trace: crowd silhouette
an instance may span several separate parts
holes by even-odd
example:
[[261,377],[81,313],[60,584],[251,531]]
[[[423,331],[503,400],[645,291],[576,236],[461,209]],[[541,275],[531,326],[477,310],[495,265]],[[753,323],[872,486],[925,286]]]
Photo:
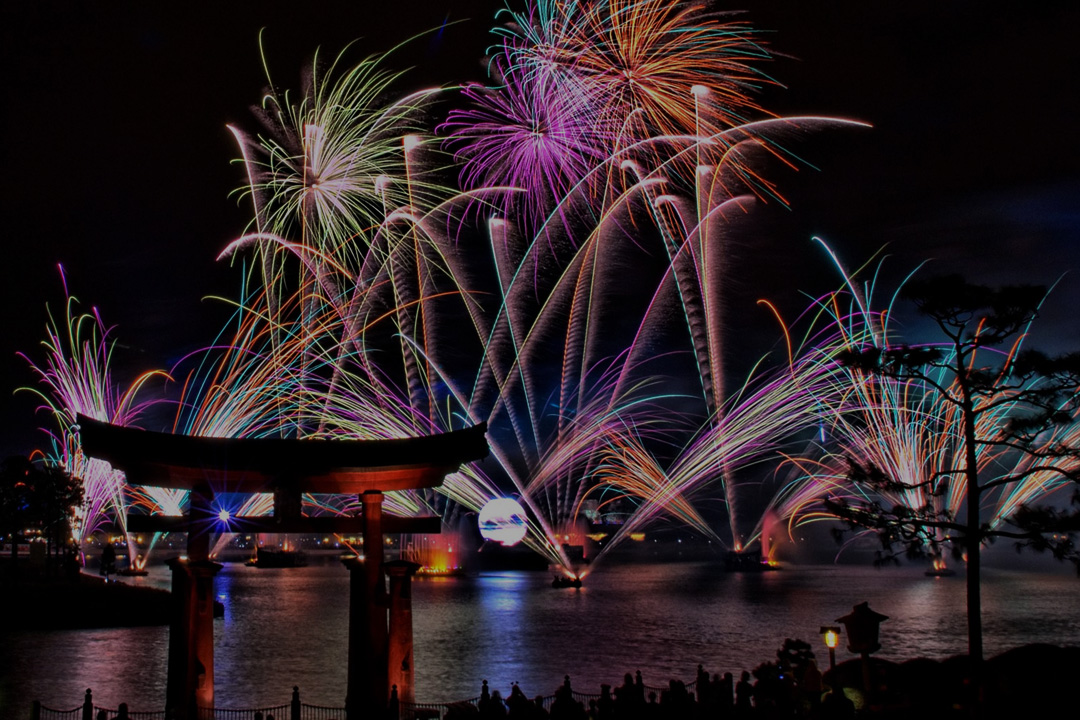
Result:
[[712,675],[698,664],[696,679],[689,684],[673,679],[663,688],[646,687],[640,672],[625,674],[621,685],[601,684],[599,695],[575,692],[567,675],[552,697],[536,696],[530,700],[518,683],[512,683],[509,695],[504,697],[484,680],[478,701],[451,704],[444,720],[715,720],[751,718],[800,718],[843,719],[855,717],[855,705],[843,693],[829,691],[812,659],[798,666],[768,663],[751,672],[742,672],[737,682],[731,672]]

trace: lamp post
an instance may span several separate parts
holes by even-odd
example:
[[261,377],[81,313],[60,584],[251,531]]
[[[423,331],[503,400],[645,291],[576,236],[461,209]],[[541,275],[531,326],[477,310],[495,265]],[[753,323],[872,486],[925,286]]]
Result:
[[835,652],[839,642],[840,628],[836,626],[822,626],[819,632],[822,634],[825,645],[829,648],[830,667],[830,671],[835,671]]

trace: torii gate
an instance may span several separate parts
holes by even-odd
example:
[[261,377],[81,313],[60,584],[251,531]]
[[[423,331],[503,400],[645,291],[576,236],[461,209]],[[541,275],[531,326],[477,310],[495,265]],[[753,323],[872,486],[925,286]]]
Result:
[[[364,557],[344,561],[350,572],[349,636],[346,716],[352,720],[386,709],[391,685],[397,685],[399,700],[412,701],[413,678],[410,579],[416,567],[409,563],[383,563],[383,533],[439,533],[441,517],[406,518],[382,515],[383,492],[437,487],[462,464],[487,457],[486,424],[438,435],[389,440],[346,440],[236,439],[197,437],[151,432],[109,424],[80,415],[77,420],[83,452],[125,472],[129,484],[190,490],[189,513],[181,517],[129,515],[128,530],[148,532],[188,532],[187,557],[168,561],[172,574],[173,615],[171,619],[166,707],[168,717],[194,717],[198,707],[214,706],[213,637],[213,578],[222,566],[209,558],[210,537],[218,518],[212,504],[216,493],[274,493],[273,516],[233,518],[243,532],[308,533],[363,533]],[[358,495],[363,507],[362,517],[305,517],[300,514],[302,493]],[[390,574],[390,597],[387,593],[384,571]]]

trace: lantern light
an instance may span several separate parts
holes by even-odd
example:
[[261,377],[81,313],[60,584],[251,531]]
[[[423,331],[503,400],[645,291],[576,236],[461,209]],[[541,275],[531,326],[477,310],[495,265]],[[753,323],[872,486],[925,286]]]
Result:
[[829,650],[830,664],[830,670],[835,669],[835,651],[839,644],[839,637],[841,629],[836,626],[822,626],[819,631],[822,635],[825,644]]

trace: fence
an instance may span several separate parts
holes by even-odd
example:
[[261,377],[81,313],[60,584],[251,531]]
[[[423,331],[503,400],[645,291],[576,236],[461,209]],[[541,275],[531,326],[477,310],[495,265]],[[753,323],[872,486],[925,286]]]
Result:
[[[197,716],[200,720],[345,720],[345,708],[328,708],[311,705],[303,705],[300,701],[298,688],[294,687],[291,703],[268,707],[236,709],[214,708],[199,708]],[[165,710],[153,711],[130,711],[124,702],[116,709],[98,707],[93,703],[92,691],[88,688],[82,705],[70,710],[58,710],[44,706],[38,701],[33,702],[30,720],[169,720]]]
[[[294,687],[290,703],[274,706],[238,709],[216,708],[199,708],[197,720],[345,720],[345,709],[341,707],[328,707],[301,703],[298,687]],[[88,688],[82,705],[70,710],[58,710],[46,707],[34,700],[31,713],[31,720],[169,720],[165,711],[128,711],[125,703],[116,709],[101,708],[93,704],[92,693]],[[477,697],[450,703],[401,703],[399,710],[399,720],[443,720],[451,709],[465,705],[478,706],[481,699]],[[590,701],[600,699],[600,694],[581,693],[574,691],[573,698],[587,708]],[[543,696],[543,707],[549,711],[556,695]],[[646,692],[655,692],[658,696],[668,688],[647,687]],[[695,683],[686,683],[687,692],[694,694]]]
[[[328,720],[334,716],[312,715],[302,714],[304,706],[300,705],[300,715],[293,714],[291,704],[272,707],[240,709],[200,708],[198,714],[198,720],[254,720],[258,718],[265,720],[272,718],[276,720]],[[340,709],[337,716],[344,720],[344,710]]]
[[115,710],[94,706],[92,698],[92,691],[88,689],[85,695],[83,704],[71,710],[59,710],[43,706],[38,700],[32,703],[31,720],[167,720],[165,711],[128,711],[125,703]]

